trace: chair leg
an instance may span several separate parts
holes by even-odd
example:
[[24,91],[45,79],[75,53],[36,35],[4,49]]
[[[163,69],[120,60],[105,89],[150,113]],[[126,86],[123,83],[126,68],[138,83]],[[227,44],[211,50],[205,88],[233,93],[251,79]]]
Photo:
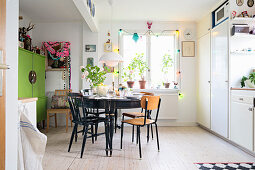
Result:
[[132,127],[132,142],[134,142],[134,124]]
[[147,125],[147,144],[149,141],[149,133],[150,125]]
[[157,141],[158,151],[160,151],[159,142],[158,131],[157,124],[155,122],[156,133]]
[[142,159],[141,146],[140,132],[140,126],[137,126],[138,130],[138,134],[139,146],[139,151],[140,159]]
[[50,115],[49,117],[49,112],[47,112],[47,123],[46,132],[48,132],[49,128],[49,121]]
[[105,131],[106,145],[106,154],[108,157],[108,149],[109,142],[109,138],[108,134],[109,136],[108,131],[108,122],[106,119],[104,123],[105,125]]
[[94,127],[95,126],[91,125],[91,130],[92,140],[93,145],[94,143]]
[[122,149],[123,135],[124,127],[124,123],[122,121],[121,126],[121,144],[120,149]]
[[95,126],[95,141],[97,141],[97,137],[98,127],[98,123],[96,123]]
[[57,128],[57,116],[56,112],[54,116],[55,118],[55,128]]
[[76,123],[73,129],[70,141],[68,151],[69,153],[72,145],[73,139],[75,135],[76,131],[78,125]]
[[152,141],[153,139],[153,127],[151,123],[150,127],[151,125],[151,131]]
[[137,128],[137,133],[136,144],[138,144],[138,125]]
[[66,113],[66,132],[68,132],[68,123],[69,117],[69,113]]
[[82,158],[85,146],[87,137],[88,126],[86,126],[85,129],[85,133],[83,137],[83,141],[81,150],[81,154],[80,158]]
[[75,132],[75,142],[77,142],[78,136],[78,132],[77,134],[78,128],[78,124]]
[[115,134],[117,131],[117,123],[118,113],[116,108],[115,111],[115,126],[114,124],[115,128],[114,126],[115,130]]

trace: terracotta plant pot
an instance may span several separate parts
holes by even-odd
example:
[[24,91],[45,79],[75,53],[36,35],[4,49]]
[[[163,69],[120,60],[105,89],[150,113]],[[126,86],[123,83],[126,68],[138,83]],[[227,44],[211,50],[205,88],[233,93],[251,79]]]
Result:
[[140,89],[145,89],[146,81],[142,80],[139,81],[140,87]]
[[133,81],[127,81],[128,88],[133,88],[135,82]]
[[170,87],[170,83],[164,83],[165,88],[169,88]]

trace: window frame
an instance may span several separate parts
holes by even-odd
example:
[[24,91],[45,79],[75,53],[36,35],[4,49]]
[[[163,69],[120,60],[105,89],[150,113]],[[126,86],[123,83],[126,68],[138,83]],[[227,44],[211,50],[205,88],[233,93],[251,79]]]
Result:
[[[150,89],[151,85],[151,72],[150,74],[151,66],[151,37],[154,36],[158,35],[159,36],[173,36],[174,38],[174,65],[173,63],[174,69],[174,81],[177,82],[178,82],[180,88],[180,76],[178,76],[178,72],[180,72],[180,59],[179,38],[179,34],[176,34],[176,31],[168,31],[159,35],[159,32],[157,35],[157,33],[153,35],[146,35],[146,54],[147,52],[146,60],[149,68],[150,69],[146,71],[146,75],[145,78],[148,84],[147,89]],[[119,34],[118,38],[119,54],[123,56],[124,39],[123,36],[127,35],[131,35],[133,34],[125,33],[126,32]],[[123,64],[124,63],[119,63],[118,67],[119,73],[118,81],[122,83],[123,83],[122,74],[123,76],[122,68],[124,67]],[[143,33],[139,33],[138,31],[138,35],[144,35]]]

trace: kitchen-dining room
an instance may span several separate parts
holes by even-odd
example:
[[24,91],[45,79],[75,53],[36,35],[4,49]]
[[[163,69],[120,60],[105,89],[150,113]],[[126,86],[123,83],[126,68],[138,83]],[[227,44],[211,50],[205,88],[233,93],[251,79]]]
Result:
[[[0,105],[5,110],[0,110],[0,133],[4,140],[0,140],[0,169],[175,169],[255,169],[255,129],[254,109],[255,69],[254,63],[255,47],[255,15],[254,0],[200,0],[192,1],[186,0],[178,2],[162,0],[157,1],[91,0],[46,0],[42,1],[24,0],[10,0],[1,5],[3,26],[0,30],[0,34],[4,39],[5,45],[0,44]],[[2,105],[1,100],[7,104]]]

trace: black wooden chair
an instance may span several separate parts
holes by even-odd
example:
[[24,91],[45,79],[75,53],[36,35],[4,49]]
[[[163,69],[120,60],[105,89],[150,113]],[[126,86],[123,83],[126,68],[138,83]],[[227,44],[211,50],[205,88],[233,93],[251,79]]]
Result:
[[[75,137],[75,141],[77,141],[77,135],[78,133],[82,133],[83,137],[83,139],[81,151],[81,155],[80,157],[82,158],[87,138],[92,138],[92,143],[94,143],[94,139],[95,135],[93,131],[94,127],[94,125],[99,123],[101,122],[105,122],[105,118],[100,118],[93,116],[89,116],[87,112],[85,105],[84,107],[84,102],[82,94],[78,93],[69,93],[68,95],[68,99],[72,115],[73,119],[72,121],[74,124],[73,130],[72,133],[69,145],[68,152],[70,152],[70,151],[74,137]],[[83,126],[83,130],[79,131],[78,130],[78,125]],[[89,136],[87,136],[87,134],[92,134]],[[81,112],[82,110],[82,114]]]
[[[140,158],[142,158],[141,147],[140,132],[140,128],[146,126],[148,130],[151,125],[155,125],[157,141],[158,151],[160,150],[159,143],[158,130],[157,126],[157,122],[160,106],[161,100],[159,96],[143,96],[141,100],[141,107],[145,110],[144,115],[143,117],[136,118],[132,119],[124,120],[124,114],[121,126],[121,144],[120,148],[122,149],[123,133],[124,127],[124,123],[131,124],[129,125],[137,126],[138,141],[139,145],[139,150]],[[157,110],[155,119],[148,118],[148,115],[151,115],[153,110]]]

